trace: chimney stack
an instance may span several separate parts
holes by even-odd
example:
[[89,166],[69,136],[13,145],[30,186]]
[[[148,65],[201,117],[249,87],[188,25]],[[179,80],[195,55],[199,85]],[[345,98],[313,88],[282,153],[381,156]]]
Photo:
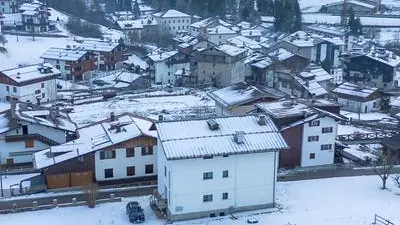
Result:
[[244,143],[244,132],[242,131],[236,131],[236,133],[234,135],[234,140],[237,144],[241,144]]
[[164,121],[164,119],[163,115],[159,115],[158,118],[159,121]]
[[115,121],[115,114],[116,113],[112,112],[110,114],[110,121],[113,122]]
[[266,120],[266,115],[260,114],[258,118],[258,124],[261,126],[266,125],[267,121]]

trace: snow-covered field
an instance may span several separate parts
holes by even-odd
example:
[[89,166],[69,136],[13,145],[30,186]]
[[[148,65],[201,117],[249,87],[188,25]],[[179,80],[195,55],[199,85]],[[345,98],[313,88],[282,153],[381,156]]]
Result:
[[[395,224],[400,224],[400,215],[398,211],[400,204],[400,196],[396,195],[400,190],[389,180],[389,190],[380,190],[380,179],[376,176],[362,176],[360,177],[338,178],[289,182],[279,182],[277,186],[277,200],[280,210],[265,210],[240,213],[237,220],[233,220],[228,217],[220,217],[213,219],[203,219],[179,222],[174,224],[185,225],[195,224],[222,225],[244,225],[249,217],[257,219],[260,225],[345,225],[367,225],[373,223],[374,213],[387,218]],[[129,223],[125,214],[125,203],[133,200],[138,201],[145,209],[146,221],[143,225],[161,225],[167,222],[157,219],[152,212],[149,206],[149,196],[142,197],[126,198],[122,202],[102,204],[93,209],[83,207],[60,208],[49,210],[4,215],[0,216],[0,225],[55,225],[73,225],[77,224],[94,225],[128,225]]]
[[88,123],[106,119],[112,111],[117,115],[128,112],[150,117],[150,118],[157,119],[159,114],[163,111],[176,116],[181,114],[185,114],[188,108],[193,108],[207,106],[214,106],[214,101],[210,100],[203,100],[204,93],[197,96],[193,95],[176,96],[166,97],[160,97],[138,98],[130,99],[127,97],[122,99],[118,98],[111,99],[108,101],[82,105],[73,106],[74,110],[70,115],[71,119],[79,125],[77,126],[87,125]]

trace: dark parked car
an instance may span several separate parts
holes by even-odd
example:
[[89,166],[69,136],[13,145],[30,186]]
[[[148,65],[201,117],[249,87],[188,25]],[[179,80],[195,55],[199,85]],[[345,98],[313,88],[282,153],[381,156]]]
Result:
[[133,202],[129,202],[126,206],[126,213],[128,216],[130,222],[133,223],[143,223],[145,220],[144,210],[143,209],[138,202],[134,201]]
[[98,80],[94,80],[93,83],[94,84],[100,86],[109,85],[109,83],[108,83],[103,80],[97,79]]

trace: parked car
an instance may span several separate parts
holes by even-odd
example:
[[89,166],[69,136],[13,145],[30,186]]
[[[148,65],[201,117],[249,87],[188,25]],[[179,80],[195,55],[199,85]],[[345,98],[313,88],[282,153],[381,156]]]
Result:
[[94,84],[100,86],[109,85],[109,83],[108,83],[103,80],[97,79],[98,80],[94,80],[93,83]]
[[129,202],[126,206],[126,213],[128,216],[130,222],[133,223],[143,223],[145,220],[144,210],[143,209],[138,202],[134,201],[133,202]]

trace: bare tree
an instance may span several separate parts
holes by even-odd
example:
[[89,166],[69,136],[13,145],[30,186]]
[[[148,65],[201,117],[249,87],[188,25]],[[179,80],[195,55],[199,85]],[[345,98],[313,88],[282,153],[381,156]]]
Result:
[[90,208],[95,208],[96,204],[96,200],[98,195],[99,189],[98,185],[94,183],[90,183],[92,184],[85,185],[83,189],[87,204]]
[[390,152],[385,152],[377,159],[376,163],[373,168],[375,173],[381,178],[382,182],[382,189],[386,189],[386,186],[387,180],[389,177],[391,173],[394,168],[395,162],[394,158],[391,156]]
[[400,174],[395,174],[397,175],[392,176],[393,180],[398,188],[400,188]]

